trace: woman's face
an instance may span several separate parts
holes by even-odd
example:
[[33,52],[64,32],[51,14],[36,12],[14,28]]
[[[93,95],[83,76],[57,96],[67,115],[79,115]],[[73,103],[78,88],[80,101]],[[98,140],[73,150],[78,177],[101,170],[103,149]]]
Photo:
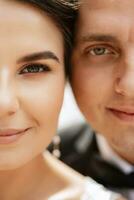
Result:
[[45,14],[41,12],[37,9],[29,5],[11,1],[1,1],[0,4],[0,169],[9,169],[21,166],[31,160],[45,149],[51,141],[56,131],[58,117],[62,103],[65,79],[64,74],[64,51],[63,38],[61,33],[53,20]]

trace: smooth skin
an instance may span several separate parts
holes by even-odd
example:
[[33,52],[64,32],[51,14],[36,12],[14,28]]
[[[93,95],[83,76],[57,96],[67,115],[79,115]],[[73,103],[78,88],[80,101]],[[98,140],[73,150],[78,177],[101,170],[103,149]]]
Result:
[[0,1],[0,25],[1,29],[0,34],[0,99],[0,131],[7,129],[28,129],[27,134],[26,134],[14,143],[6,145],[0,144],[0,169],[7,169],[15,168],[25,163],[29,160],[31,160],[39,153],[48,146],[55,133],[59,113],[62,103],[65,80],[64,73],[64,50],[62,34],[51,19],[51,18],[28,5],[17,3],[19,2]]
[[[64,194],[70,194],[70,199],[79,199],[83,189],[81,183],[83,184],[83,177],[70,169],[59,161],[55,159],[47,152],[43,153],[55,134],[57,126],[60,109],[62,104],[65,81],[64,58],[64,45],[62,33],[52,19],[46,14],[33,7],[26,4],[22,4],[16,1],[0,0],[0,54],[0,200],[45,200],[56,193],[61,192]],[[6,137],[16,130],[24,133],[19,137]]]
[[[73,181],[72,172],[69,172],[70,176],[66,175],[64,166],[54,159],[47,153],[43,153],[51,141],[56,132],[59,114],[62,103],[65,83],[64,56],[64,48],[63,35],[53,20],[45,13],[29,5],[15,1],[4,1],[0,1],[0,199],[3,200],[42,200],[46,199],[53,194],[69,186]],[[19,138],[12,138],[2,137],[4,133],[10,134],[16,130],[24,132]],[[60,171],[62,165],[64,174]],[[76,178],[78,183],[80,178]]]
[[71,81],[74,93],[80,108],[87,120],[96,131],[104,136],[114,151],[130,163],[134,165],[134,11],[134,0],[82,0],[80,6],[78,21],[76,28],[76,34],[74,51],[73,56],[73,63]]

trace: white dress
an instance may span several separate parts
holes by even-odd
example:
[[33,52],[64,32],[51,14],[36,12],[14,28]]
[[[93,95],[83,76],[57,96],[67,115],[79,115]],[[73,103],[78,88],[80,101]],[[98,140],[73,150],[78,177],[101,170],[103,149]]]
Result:
[[48,198],[48,200],[117,200],[120,196],[119,194],[112,192],[106,189],[101,185],[96,182],[92,179],[86,176],[82,184],[75,186],[73,186],[67,189],[57,193],[54,195]]

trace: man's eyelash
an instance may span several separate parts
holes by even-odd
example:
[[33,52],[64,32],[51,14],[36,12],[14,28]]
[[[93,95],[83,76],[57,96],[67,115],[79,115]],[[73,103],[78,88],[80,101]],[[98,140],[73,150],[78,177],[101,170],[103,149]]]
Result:
[[109,48],[102,47],[95,47],[91,49],[90,49],[89,53],[93,55],[104,55],[112,53],[113,52],[108,49]]
[[38,64],[34,63],[35,64],[28,64],[23,67],[20,71],[19,74],[23,74],[32,73],[32,74],[36,73],[40,73],[47,72],[51,71],[50,67],[47,65],[42,64]]
[[109,45],[108,46],[101,44],[99,45],[94,45],[90,47],[87,47],[84,51],[85,54],[97,55],[95,56],[99,55],[114,54],[112,55],[117,54],[119,54],[119,50],[117,49],[115,49]]

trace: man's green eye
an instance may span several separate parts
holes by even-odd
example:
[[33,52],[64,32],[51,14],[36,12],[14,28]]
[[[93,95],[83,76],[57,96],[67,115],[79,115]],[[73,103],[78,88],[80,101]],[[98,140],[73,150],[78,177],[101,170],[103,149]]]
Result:
[[110,54],[110,50],[106,49],[108,48],[101,47],[97,47],[95,48],[94,48],[90,50],[90,54],[95,56],[95,55],[99,56],[103,55]]

